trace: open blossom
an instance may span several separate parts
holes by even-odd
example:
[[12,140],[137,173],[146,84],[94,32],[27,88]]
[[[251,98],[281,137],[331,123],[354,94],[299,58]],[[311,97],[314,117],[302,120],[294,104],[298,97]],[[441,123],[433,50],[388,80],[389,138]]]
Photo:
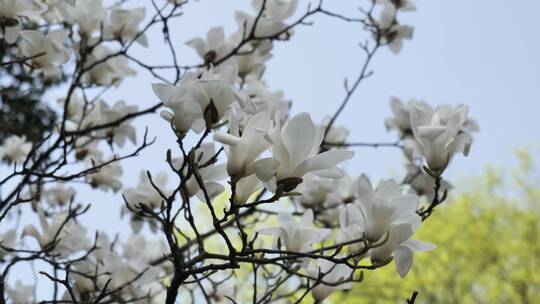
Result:
[[390,97],[390,105],[392,112],[394,116],[390,118],[385,118],[385,125],[387,130],[398,130],[402,138],[409,136],[412,136],[411,119],[410,120],[411,111],[414,105],[418,105],[422,107],[430,107],[425,102],[415,99],[411,99],[405,103],[396,97]]
[[276,236],[288,251],[297,252],[306,252],[312,249],[312,246],[317,243],[321,242],[329,236],[331,232],[329,229],[322,229],[316,228],[313,224],[314,217],[312,210],[307,210],[298,223],[291,213],[280,212],[278,216],[279,227],[273,228],[266,228],[259,230],[260,234]]
[[115,52],[101,44],[92,49],[92,54],[89,54],[86,61],[85,68],[93,67],[83,75],[83,82],[87,84],[92,84],[105,86],[108,85],[119,85],[124,77],[136,75],[136,71],[132,69],[128,66],[128,59],[124,56],[113,56],[104,61],[103,60]]
[[379,19],[377,22],[378,27],[384,31],[384,35],[381,42],[387,44],[391,51],[396,54],[400,52],[403,46],[403,40],[408,39],[408,40],[412,39],[413,33],[413,26],[402,25],[397,22],[396,17],[398,10],[407,11],[414,10],[414,4],[409,5],[404,3],[402,7],[397,7],[393,2],[387,1],[379,1],[384,5]]
[[4,160],[8,163],[16,162],[17,163],[23,163],[28,155],[32,148],[32,143],[26,141],[26,136],[21,136],[13,135],[6,138],[0,146],[0,160]]
[[[414,195],[403,194],[398,185],[393,179],[383,180],[375,191],[366,176],[362,175],[357,181],[358,193],[358,203],[348,204],[343,210],[340,218],[342,229],[339,239],[343,241],[356,240],[363,236],[367,242],[383,244],[369,250],[369,254],[374,264],[383,264],[394,255],[397,269],[401,276],[405,276],[411,266],[412,258],[407,257],[412,254],[412,250],[425,251],[433,249],[433,245],[425,242],[409,240],[420,226],[421,218],[416,212],[418,205],[418,197]],[[353,250],[363,250],[363,245],[357,245]],[[397,255],[407,255],[403,259]]]
[[103,6],[102,0],[76,0],[73,6],[68,4],[64,6],[63,10],[65,15],[64,16],[67,22],[71,24],[77,24],[78,26],[79,32],[82,36],[91,37],[93,33],[99,30],[104,23],[107,15],[107,10]]
[[34,303],[33,298],[34,290],[34,286],[25,284],[18,280],[17,280],[14,286],[9,286],[7,289],[7,294],[11,300],[11,303],[23,304],[27,304]]
[[299,0],[272,0],[268,1],[254,0],[252,2],[252,6],[257,15],[261,11],[263,3],[265,3],[263,14],[258,18],[240,11],[235,12],[235,18],[242,35],[242,37],[250,34],[257,18],[257,24],[255,32],[255,37],[269,37],[280,33],[288,27],[285,21],[293,15],[298,5]]
[[75,190],[70,187],[65,187],[64,183],[59,183],[52,188],[46,189],[43,193],[48,203],[54,206],[63,206],[70,202],[74,198],[75,194]]
[[[0,245],[5,247],[8,248],[14,248],[17,238],[17,233],[16,229],[10,229],[1,233],[0,234]],[[5,257],[10,254],[10,252],[6,251],[0,247],[0,261],[4,260],[4,256]]]
[[161,113],[163,117],[172,123],[179,132],[186,133],[191,129],[197,132],[201,132],[207,125],[211,125],[216,123],[221,119],[232,103],[236,101],[234,86],[237,78],[237,66],[233,63],[226,63],[218,69],[211,67],[200,75],[196,73],[192,72],[185,75],[178,86],[173,86],[165,84],[154,84],[153,87],[155,93],[165,106],[170,109],[172,113],[165,111]]
[[321,281],[312,290],[312,295],[317,302],[320,302],[327,298],[333,292],[341,290],[347,290],[352,288],[353,284],[350,280],[353,274],[354,270],[344,264],[336,264],[325,259],[317,259],[315,264],[309,264],[306,271],[313,281],[313,283],[317,282],[320,277],[322,277]]
[[330,226],[335,226],[338,222],[341,209],[344,205],[353,201],[356,196],[356,189],[354,180],[349,175],[339,179],[328,179],[320,178],[314,175],[307,175],[304,179],[303,183],[299,186],[297,191],[303,194],[295,199],[304,209],[313,209],[318,220]]
[[[404,179],[407,181],[412,190],[419,196],[425,196],[430,203],[435,195],[435,180],[420,167],[414,164],[405,164],[407,170],[407,174]],[[439,195],[443,195],[444,191],[451,189],[452,186],[447,180],[443,179],[440,182]]]
[[24,31],[20,34],[22,40],[18,43],[20,52],[25,58],[32,58],[27,62],[34,68],[43,70],[43,73],[46,79],[57,79],[61,78],[61,72],[58,65],[66,63],[69,59],[69,51],[64,45],[64,41],[66,37],[66,32],[61,29],[57,30],[54,30],[45,35],[38,31]]
[[471,135],[467,132],[460,132],[467,121],[468,107],[462,106],[450,110],[446,107],[439,107],[435,109],[428,108],[415,105],[411,114],[411,125],[415,141],[410,140],[405,143],[409,148],[413,150],[413,158],[424,158],[430,170],[435,174],[440,174],[447,166],[450,160],[455,153],[462,153],[466,156],[469,151],[471,143]]
[[269,112],[261,112],[251,117],[251,118],[243,130],[241,136],[239,127],[237,121],[233,118],[230,125],[230,133],[215,132],[214,139],[219,142],[228,145],[228,154],[227,171],[230,176],[239,179],[255,173],[259,176],[264,176],[262,180],[268,180],[277,166],[277,162],[271,158],[259,159],[259,156],[271,146],[266,134],[271,124]]
[[279,121],[284,122],[289,115],[289,111],[291,107],[291,101],[284,98],[284,93],[281,91],[270,91],[267,84],[263,81],[255,80],[245,82],[243,89],[250,99],[253,106],[253,110],[252,114],[256,112],[268,111],[272,117],[275,117],[276,113],[279,113]]
[[409,238],[414,234],[415,230],[410,224],[402,223],[391,228],[388,233],[388,238],[381,246],[374,248],[370,251],[372,263],[376,264],[380,263],[384,263],[393,256],[397,271],[402,278],[406,276],[412,265],[413,259],[413,252],[416,251],[420,252],[431,251],[437,247],[433,244],[417,240],[410,240]]
[[[152,208],[159,208],[163,199],[158,191],[153,187],[147,174],[145,171],[141,171],[138,185],[135,187],[127,188],[123,193],[129,205],[135,210],[136,205],[140,203],[144,204]],[[167,182],[167,175],[164,173],[160,173],[152,177],[152,182],[159,188],[162,193],[169,193],[165,187]]]
[[215,27],[210,29],[207,34],[206,40],[198,37],[186,42],[187,45],[195,49],[200,58],[204,60],[205,64],[213,63],[221,59],[230,52],[235,47],[226,39],[224,29],[221,25],[220,27]]
[[144,20],[146,13],[145,8],[124,9],[118,6],[116,6],[111,9],[110,16],[110,20],[105,28],[106,33],[104,35],[107,37],[116,38],[125,43],[137,37],[137,42],[143,46],[148,46],[148,41],[145,33],[140,33],[139,25]]
[[[301,113],[292,118],[282,126],[278,120],[275,127],[271,132],[272,144],[272,151],[275,159],[279,161],[279,165],[276,175],[277,183],[288,181],[292,181],[291,178],[296,179],[300,179],[308,173],[312,173],[321,177],[328,178],[338,178],[343,176],[343,172],[335,166],[346,160],[350,159],[354,156],[354,152],[335,149],[318,154],[324,135],[324,127],[315,125],[308,113]],[[290,191],[297,186],[298,182],[291,185],[284,185],[284,191]]]
[[[120,181],[123,171],[121,166],[118,163],[114,162],[102,167],[96,172],[88,175],[90,183],[93,187],[100,188],[106,190],[110,188],[115,192],[119,190],[122,186],[122,182]],[[91,163],[90,166],[94,166]]]
[[[127,105],[125,101],[121,100],[122,101],[118,101],[111,107],[107,104],[101,101],[100,103],[99,110],[101,117],[102,123],[106,123],[116,121],[124,117],[129,114],[137,112],[138,107],[134,105]],[[132,143],[136,143],[136,131],[134,127],[127,121],[122,123],[115,127],[107,129],[104,131],[109,138],[120,147],[124,146],[126,139],[129,139]]]
[[[223,180],[227,177],[226,167],[225,164],[216,164],[212,161],[216,154],[215,145],[212,143],[206,143],[201,145],[201,147],[195,151],[193,158],[197,160],[198,172],[204,184],[204,187],[211,198],[215,197],[224,191],[224,186],[219,182]],[[199,182],[193,174],[186,182],[186,186],[187,194],[191,197],[197,195],[199,199],[204,200],[205,198],[204,193],[201,188]],[[182,156],[173,160],[173,165],[176,170],[180,170],[184,160]],[[185,165],[183,174],[187,174],[187,165]]]
[[[336,126],[334,123],[331,128],[326,132],[324,140],[325,143],[340,144],[341,144],[345,143],[347,138],[349,134],[350,133],[348,129],[342,126]],[[326,129],[332,118],[328,116],[323,119],[321,125]]]
[[72,219],[66,221],[68,214],[66,211],[55,215],[50,223],[43,210],[38,207],[38,214],[41,226],[41,232],[33,225],[27,225],[23,230],[22,237],[27,236],[33,237],[38,243],[41,249],[46,250],[52,249],[53,253],[65,255],[66,256],[80,250],[89,248],[89,241],[85,238],[86,233],[85,229]]
[[3,19],[2,24],[0,27],[0,37],[9,44],[15,43],[21,30],[20,18],[37,16],[46,9],[46,6],[38,0],[0,0],[0,19]]

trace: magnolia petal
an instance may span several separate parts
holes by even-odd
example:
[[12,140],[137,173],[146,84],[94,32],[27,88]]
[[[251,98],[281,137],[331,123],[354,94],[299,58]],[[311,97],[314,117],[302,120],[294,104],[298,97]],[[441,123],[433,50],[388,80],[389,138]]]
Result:
[[339,150],[335,149],[336,150],[330,150],[316,155],[304,161],[297,166],[293,171],[291,175],[295,177],[302,177],[307,173],[312,171],[316,171],[333,167],[346,160],[348,160],[354,157],[354,152],[350,151]]
[[402,278],[404,278],[409,271],[412,265],[413,259],[413,257],[412,250],[408,248],[405,246],[398,246],[394,252],[394,257],[397,271],[401,277]]
[[290,159],[290,166],[293,168],[299,165],[300,163],[308,158],[314,144],[315,134],[315,128],[310,116],[308,113],[300,113],[287,122],[284,126],[282,132],[282,141],[288,152]]
[[279,163],[280,162],[275,159],[271,158],[265,158],[259,160],[255,162],[253,166],[255,175],[262,181],[267,181],[271,179],[275,174],[278,167],[279,167]]

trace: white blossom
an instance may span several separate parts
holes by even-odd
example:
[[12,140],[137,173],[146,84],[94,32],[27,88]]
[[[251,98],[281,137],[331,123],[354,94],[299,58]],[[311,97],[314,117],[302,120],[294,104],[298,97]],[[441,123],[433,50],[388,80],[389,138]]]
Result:
[[430,170],[435,174],[440,174],[447,166],[453,154],[461,152],[466,156],[469,151],[471,143],[471,135],[467,132],[459,132],[467,121],[468,107],[462,106],[448,111],[448,107],[439,107],[435,109],[427,108],[415,105],[411,114],[411,125],[415,140],[406,142],[407,146],[412,148],[413,152],[413,158],[424,158]]
[[60,29],[58,30],[54,30],[45,35],[38,31],[24,31],[20,34],[21,40],[18,45],[21,54],[27,58],[32,58],[27,62],[34,68],[43,70],[43,73],[46,79],[61,79],[61,72],[58,65],[66,63],[69,59],[69,51],[64,45],[66,34],[64,30]]
[[136,75],[136,71],[132,69],[128,66],[128,61],[126,57],[122,55],[112,56],[115,52],[101,44],[93,48],[91,55],[89,53],[85,64],[85,68],[93,67],[83,75],[83,82],[87,84],[92,84],[104,86],[111,85],[119,85],[124,77]]
[[4,19],[6,20],[0,28],[0,37],[9,44],[15,43],[21,30],[20,18],[37,16],[45,10],[46,6],[38,0],[0,0],[0,19]]
[[316,228],[313,224],[314,219],[312,210],[307,210],[298,223],[292,214],[284,212],[280,212],[278,216],[279,227],[273,228],[264,228],[259,230],[259,234],[270,235],[274,235],[285,246],[286,250],[293,252],[306,252],[311,250],[313,245],[323,241],[329,236],[331,231],[328,229],[322,229]]
[[325,259],[317,259],[315,265],[310,263],[306,270],[306,271],[312,279],[313,283],[317,282],[317,281],[321,275],[322,277],[321,281],[311,290],[312,295],[317,302],[323,301],[325,299],[333,292],[341,290],[347,290],[352,288],[353,284],[349,281],[353,274],[353,269],[344,264],[336,264]]
[[[155,93],[158,97],[172,112],[165,111],[161,113],[162,117],[172,123],[178,131],[185,134],[191,129],[197,132],[201,132],[207,124],[217,123],[223,116],[231,104],[236,101],[233,85],[236,83],[237,73],[237,69],[234,63],[223,64],[218,71],[212,67],[208,70],[203,72],[200,76],[196,73],[192,72],[184,75],[179,85],[175,86],[164,84],[154,84],[153,87]],[[204,121],[209,118],[204,115],[210,111],[210,117],[218,121]],[[214,114],[212,108],[216,109]]]
[[21,136],[13,135],[6,138],[0,147],[0,160],[4,160],[9,164],[15,162],[20,164],[24,162],[32,148],[32,143],[26,141],[26,136]]
[[65,20],[71,24],[77,24],[79,32],[82,36],[89,38],[92,34],[100,29],[104,25],[105,19],[107,16],[107,10],[103,7],[102,0],[76,0],[73,6],[68,4],[64,6]]
[[69,187],[65,187],[64,183],[57,183],[54,187],[44,190],[44,195],[48,203],[54,206],[63,206],[70,202],[74,198],[75,194],[75,189]]
[[[99,188],[104,190],[111,189],[115,192],[119,190],[122,186],[122,182],[120,181],[123,171],[121,166],[116,162],[114,162],[99,168],[97,172],[89,174],[89,181],[92,187]],[[100,164],[96,162],[96,166],[100,166]],[[90,166],[94,166],[91,163]]]
[[21,281],[17,280],[14,286],[9,286],[7,289],[7,294],[11,300],[12,303],[21,304],[29,304],[34,303],[33,294],[34,286],[22,283]]
[[251,117],[251,118],[243,130],[241,136],[239,126],[234,117],[231,117],[230,133],[215,132],[214,139],[219,142],[228,145],[228,154],[227,171],[230,176],[237,179],[248,176],[255,173],[264,180],[270,179],[277,166],[277,161],[270,158],[259,159],[260,155],[271,146],[267,134],[271,124],[269,112],[261,112]]
[[[275,127],[271,132],[272,144],[272,151],[275,159],[279,161],[279,165],[276,177],[278,184],[286,179],[295,178],[301,178],[308,173],[312,173],[321,177],[328,178],[338,178],[343,176],[343,172],[335,166],[346,160],[351,159],[355,154],[351,151],[338,150],[336,149],[318,153],[324,136],[324,127],[315,125],[308,113],[301,113],[292,118],[282,127],[278,120]],[[293,190],[296,185],[291,186],[285,185],[286,191]]]
[[85,229],[72,219],[73,218],[68,219],[68,212],[63,212],[55,215],[50,223],[42,209],[38,207],[38,214],[41,226],[41,232],[32,224],[25,226],[21,237],[31,236],[39,243],[41,250],[52,250],[52,253],[59,254],[66,256],[83,249],[89,248],[89,241],[85,238],[86,233]]
[[136,42],[146,47],[148,46],[148,41],[145,33],[140,33],[139,25],[144,20],[146,13],[146,9],[144,8],[124,9],[119,6],[114,6],[110,12],[110,21],[105,28],[106,32],[104,36],[118,39],[124,43],[136,38]]
[[233,50],[234,46],[226,39],[224,29],[221,25],[210,29],[207,34],[206,40],[199,38],[195,38],[185,43],[197,51],[197,53],[201,59],[203,59],[206,64],[215,62],[222,59],[226,55],[227,55]]

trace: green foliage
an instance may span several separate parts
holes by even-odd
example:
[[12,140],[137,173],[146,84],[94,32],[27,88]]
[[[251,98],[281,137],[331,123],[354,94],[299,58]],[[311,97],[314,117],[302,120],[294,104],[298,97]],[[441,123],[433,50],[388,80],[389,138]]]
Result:
[[419,231],[416,238],[437,244],[438,248],[432,252],[416,254],[413,268],[405,279],[400,279],[392,265],[383,269],[366,273],[365,282],[358,285],[350,292],[337,295],[332,299],[337,303],[404,303],[414,290],[420,291],[416,303],[538,303],[540,294],[540,169],[533,156],[537,151],[517,150],[519,165],[511,176],[500,170],[488,169],[484,175],[457,186],[448,202],[441,206]]

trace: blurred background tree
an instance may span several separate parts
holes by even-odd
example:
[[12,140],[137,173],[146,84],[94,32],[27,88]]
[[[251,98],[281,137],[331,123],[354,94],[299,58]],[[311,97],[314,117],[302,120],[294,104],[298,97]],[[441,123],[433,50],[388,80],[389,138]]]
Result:
[[422,228],[416,238],[437,244],[438,249],[428,254],[417,254],[411,272],[404,280],[394,274],[394,267],[383,268],[376,272],[366,273],[364,282],[348,293],[336,294],[333,299],[335,303],[405,303],[405,299],[409,298],[415,289],[419,292],[416,303],[538,303],[540,296],[540,206],[540,167],[533,155],[539,155],[539,150],[524,149],[517,151],[518,167],[512,171],[488,168],[482,176],[462,182],[457,189],[465,189],[452,192],[452,198],[429,219],[430,223]]
[[[46,81],[41,74],[31,73],[25,70],[25,62],[19,61],[21,56],[18,56],[16,47],[7,45],[3,40],[0,43],[0,143],[7,137],[14,134],[27,137],[29,141],[35,141],[41,139],[44,134],[53,128],[56,118],[56,114],[49,105],[47,99],[43,98],[46,91],[65,82],[65,79],[56,81]],[[17,61],[17,64],[7,64],[12,62]]]

